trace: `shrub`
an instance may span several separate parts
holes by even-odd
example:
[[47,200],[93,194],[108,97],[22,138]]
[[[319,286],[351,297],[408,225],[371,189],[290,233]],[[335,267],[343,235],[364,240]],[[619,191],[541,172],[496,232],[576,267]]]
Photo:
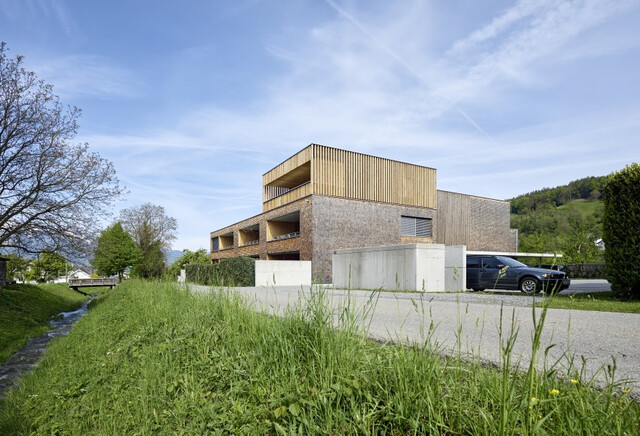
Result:
[[636,162],[611,175],[604,188],[604,196],[603,237],[605,244],[606,273],[613,292],[617,295],[623,297],[640,298],[640,233],[637,229],[640,229],[640,167]]
[[190,264],[185,266],[187,282],[215,286],[253,286],[255,282],[255,259],[246,257],[237,257],[235,258],[223,259],[219,263],[211,265],[200,265]]

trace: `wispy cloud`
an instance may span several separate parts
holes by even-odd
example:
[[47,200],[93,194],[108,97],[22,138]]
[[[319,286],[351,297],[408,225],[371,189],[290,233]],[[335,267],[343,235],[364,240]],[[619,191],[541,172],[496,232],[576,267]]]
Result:
[[116,65],[109,59],[101,56],[85,55],[70,55],[58,58],[46,60],[34,66],[40,77],[44,78],[49,82],[55,84],[55,92],[69,99],[80,98],[96,98],[100,99],[131,98],[139,96],[143,87],[142,82],[126,69]]

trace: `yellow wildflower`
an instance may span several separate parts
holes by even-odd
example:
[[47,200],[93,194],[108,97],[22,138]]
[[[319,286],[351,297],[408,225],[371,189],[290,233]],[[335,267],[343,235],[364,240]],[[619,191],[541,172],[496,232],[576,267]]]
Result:
[[579,383],[578,380],[574,379],[571,379],[571,383],[575,385],[577,385]]
[[536,405],[539,401],[539,399],[535,397],[532,397],[530,401],[532,405]]
[[549,389],[549,394],[553,396],[557,395],[561,392],[559,390],[555,389],[551,389],[550,391]]
[[624,394],[629,394],[631,391],[631,389],[627,388],[629,389],[623,389],[622,392]]

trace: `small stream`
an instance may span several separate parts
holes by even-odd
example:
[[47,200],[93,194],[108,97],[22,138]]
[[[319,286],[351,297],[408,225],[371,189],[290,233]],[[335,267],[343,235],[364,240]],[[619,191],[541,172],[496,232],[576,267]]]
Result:
[[46,349],[48,342],[57,337],[64,336],[69,334],[73,326],[82,316],[88,312],[88,306],[95,296],[94,294],[91,298],[84,302],[80,308],[74,311],[60,313],[55,320],[50,321],[51,329],[41,336],[30,338],[27,344],[11,356],[4,364],[0,366],[0,398],[3,398],[8,391],[17,384],[21,376],[29,372],[35,367],[42,357]]

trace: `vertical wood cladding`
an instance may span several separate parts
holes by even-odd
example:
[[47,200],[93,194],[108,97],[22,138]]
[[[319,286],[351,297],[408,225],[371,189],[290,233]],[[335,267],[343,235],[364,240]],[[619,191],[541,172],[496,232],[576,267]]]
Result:
[[315,195],[312,197],[312,268],[313,278],[330,283],[332,276],[332,258],[333,250],[345,248],[353,248],[399,244],[412,242],[427,243],[433,242],[433,238],[403,237],[401,233],[401,215],[429,218],[435,221],[436,213],[434,209],[415,207]]
[[[263,175],[263,211],[267,211],[308,195],[315,194],[405,205],[432,208],[437,207],[436,182],[436,173],[435,169],[315,144],[312,144]],[[298,186],[296,182],[287,185],[288,181],[298,180],[302,183],[303,174],[309,177],[309,183]],[[283,188],[284,184],[292,189]],[[274,197],[274,193],[280,194]]]
[[358,153],[314,144],[312,148],[312,192],[315,194],[397,204],[431,208],[436,208],[436,170],[434,169]]
[[466,245],[468,250],[509,251],[517,251],[517,232],[510,228],[510,208],[508,202],[438,190],[437,229],[437,242],[447,245]]

